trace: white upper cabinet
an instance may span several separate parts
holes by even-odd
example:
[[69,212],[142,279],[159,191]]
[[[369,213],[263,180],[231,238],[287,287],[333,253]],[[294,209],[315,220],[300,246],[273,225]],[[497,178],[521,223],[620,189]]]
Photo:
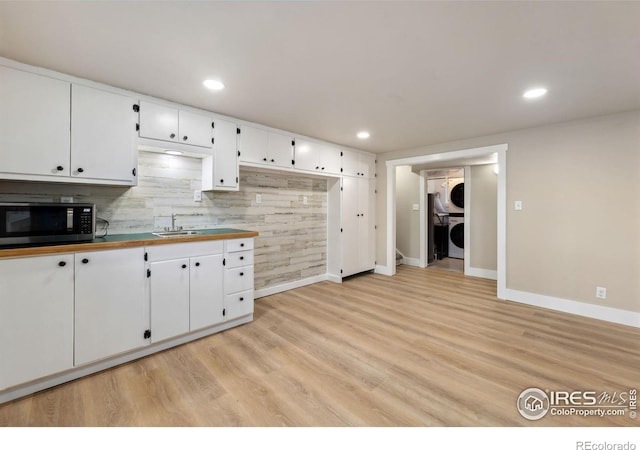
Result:
[[179,114],[179,110],[156,104],[145,101],[140,101],[140,108],[139,112],[140,122],[139,137],[161,140],[172,142],[179,142],[178,132]]
[[212,143],[212,117],[187,111],[179,110],[179,138],[181,143],[204,147],[211,147]]
[[281,167],[286,167],[290,168],[293,167],[293,138],[290,136],[272,132],[268,132],[268,144],[267,151],[268,159],[268,164]]
[[70,83],[51,78],[0,66],[0,172],[10,174],[35,175],[61,177],[70,175]]
[[179,109],[146,101],[140,101],[140,122],[139,137],[208,148],[212,147],[212,120],[209,116]]
[[295,146],[295,169],[312,171],[322,173],[339,175],[341,168],[341,153],[339,149],[328,145],[307,141],[300,139],[296,139]]
[[230,122],[218,119],[213,119],[214,134],[213,143],[213,156],[208,156],[203,159],[202,166],[202,190],[238,190],[239,186],[239,174],[237,140],[237,128],[235,123]]
[[101,180],[120,180],[124,183],[135,184],[136,179],[137,151],[135,144],[135,133],[136,115],[133,109],[136,100],[126,96],[74,84],[72,88],[71,117],[71,177]]
[[375,156],[369,154],[345,150],[343,153],[342,161],[343,175],[352,176],[356,176],[368,178],[375,178]]
[[0,66],[0,178],[34,181],[80,182],[87,183],[126,185],[136,185],[137,150],[135,146],[135,126],[136,116],[133,110],[134,100],[129,97],[10,68]]
[[269,135],[267,131],[243,125],[240,128],[241,132],[238,139],[238,146],[240,153],[240,161],[244,162],[262,164],[268,164],[268,156],[267,152]]
[[287,135],[271,132],[248,126],[242,126],[239,141],[240,161],[242,162],[289,168],[292,168],[293,152],[293,138]]

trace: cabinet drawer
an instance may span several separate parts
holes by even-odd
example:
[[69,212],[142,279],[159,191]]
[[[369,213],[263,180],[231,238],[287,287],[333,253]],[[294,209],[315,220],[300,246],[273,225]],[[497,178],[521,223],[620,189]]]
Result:
[[149,246],[145,248],[148,255],[148,260],[152,262],[155,261],[193,257],[198,256],[223,253],[223,240],[217,240],[215,241],[209,241],[186,243],[169,244]]
[[224,290],[225,294],[229,294],[247,290],[253,290],[254,275],[252,266],[247,266],[245,267],[235,268],[226,270],[224,276],[225,276],[224,283]]
[[242,239],[231,239],[225,241],[225,252],[234,252],[248,250],[252,250],[254,247],[254,238],[244,238]]
[[252,314],[254,310],[254,290],[250,290],[241,292],[233,294],[225,295],[225,320],[232,320],[236,318],[244,316],[248,314]]
[[226,257],[226,265],[228,269],[244,266],[252,266],[254,261],[252,249],[247,251],[229,253]]

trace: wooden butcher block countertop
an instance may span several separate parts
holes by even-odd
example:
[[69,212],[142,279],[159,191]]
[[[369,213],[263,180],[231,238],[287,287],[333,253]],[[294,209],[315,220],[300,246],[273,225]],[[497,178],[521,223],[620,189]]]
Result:
[[97,238],[88,242],[61,244],[0,247],[0,258],[31,256],[113,249],[168,244],[243,238],[249,238],[258,236],[259,232],[227,228],[195,230],[198,234],[165,237],[160,237],[150,233],[121,234],[109,235],[103,238]]

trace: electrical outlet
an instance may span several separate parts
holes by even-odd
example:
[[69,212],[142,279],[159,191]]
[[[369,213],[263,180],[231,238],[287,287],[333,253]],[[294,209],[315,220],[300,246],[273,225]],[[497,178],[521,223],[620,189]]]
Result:
[[194,193],[194,201],[197,202],[202,202],[202,191],[198,190],[195,190]]
[[514,206],[516,211],[522,210],[522,201],[515,201],[515,202]]
[[607,294],[606,290],[607,291],[605,287],[601,287],[600,286],[596,287],[596,298],[602,299],[606,299]]
[[262,203],[262,199],[261,194],[256,194],[256,204],[260,204]]
[[303,196],[303,205],[308,205],[308,198],[307,196]]
[[412,206],[412,210],[415,211],[419,211],[419,204],[415,203],[417,204],[413,204]]

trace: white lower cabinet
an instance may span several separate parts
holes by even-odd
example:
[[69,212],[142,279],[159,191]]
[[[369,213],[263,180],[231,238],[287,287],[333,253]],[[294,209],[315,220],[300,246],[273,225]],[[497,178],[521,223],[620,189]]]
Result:
[[73,323],[74,257],[72,253],[59,255],[17,258],[0,260],[0,391],[7,388],[72,368],[73,364]]
[[150,282],[149,287],[150,297],[151,337],[152,343],[189,332],[189,259],[173,259],[167,261],[151,262],[150,267]]
[[147,308],[145,299],[144,256],[144,248],[137,248],[75,253],[75,345],[74,364],[78,366],[102,359],[146,345],[144,334],[148,326]]
[[223,322],[223,241],[209,241],[198,243],[171,244],[147,248],[149,264],[147,273],[151,318],[151,342],[158,342],[218,323]]
[[196,330],[219,323],[224,320],[223,311],[223,254],[217,254],[191,258],[190,265],[190,330]]
[[0,258],[0,403],[124,362],[227,328],[225,323],[235,319],[242,323],[250,321],[253,313],[253,238],[179,243],[41,256]]
[[251,238],[225,240],[225,261],[224,288],[224,316],[225,320],[232,320],[253,313],[254,309],[254,279],[253,256],[254,240]]

